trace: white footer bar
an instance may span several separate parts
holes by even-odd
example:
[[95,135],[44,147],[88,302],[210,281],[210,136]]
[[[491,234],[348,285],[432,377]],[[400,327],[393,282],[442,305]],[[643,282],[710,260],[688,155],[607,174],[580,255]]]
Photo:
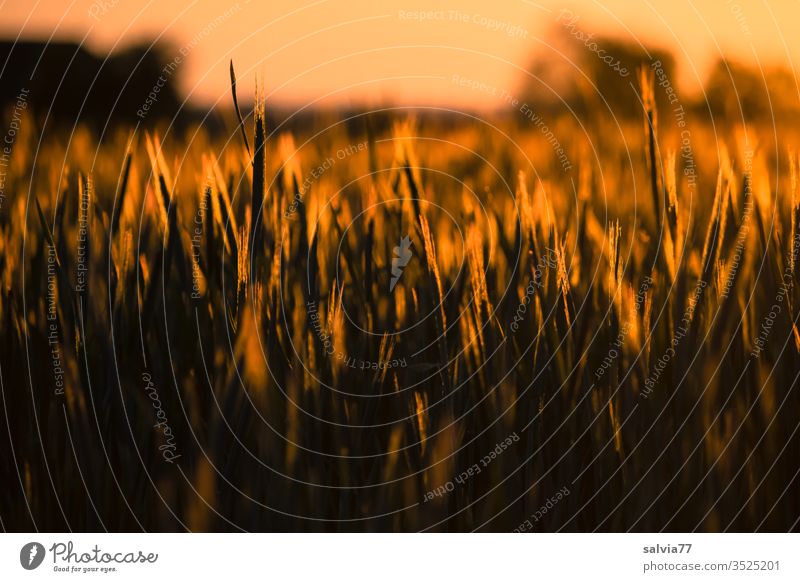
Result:
[[214,576],[232,576],[236,580],[255,575],[266,580],[382,581],[455,580],[459,582],[474,580],[683,580],[800,580],[800,538],[793,534],[334,534],[0,534],[0,580],[163,580],[195,574],[207,580]]

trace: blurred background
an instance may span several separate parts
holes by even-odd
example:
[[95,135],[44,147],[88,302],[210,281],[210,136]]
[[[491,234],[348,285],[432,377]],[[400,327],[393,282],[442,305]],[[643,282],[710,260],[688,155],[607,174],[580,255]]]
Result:
[[[628,64],[643,56],[649,61],[663,53],[670,78],[683,103],[699,101],[721,108],[733,83],[749,116],[765,116],[763,95],[748,96],[769,85],[773,107],[790,107],[799,101],[792,56],[800,50],[800,23],[795,17],[798,1],[739,0],[650,2],[622,0],[568,2],[515,0],[491,3],[469,0],[453,3],[366,1],[257,2],[253,1],[133,2],[122,0],[79,0],[67,6],[56,0],[40,0],[34,3],[6,2],[0,6],[2,101],[12,103],[21,84],[34,85],[33,98],[38,108],[54,104],[51,118],[74,117],[88,94],[83,118],[118,117],[136,121],[135,112],[167,65],[173,63],[155,108],[147,114],[149,124],[164,116],[205,110],[219,103],[229,106],[229,60],[235,61],[243,96],[253,96],[257,77],[274,111],[324,107],[355,108],[385,104],[504,111],[514,99],[578,103],[580,94],[600,93],[613,104],[619,75],[598,56]],[[120,95],[115,108],[108,95]],[[604,88],[603,76],[612,78]]]

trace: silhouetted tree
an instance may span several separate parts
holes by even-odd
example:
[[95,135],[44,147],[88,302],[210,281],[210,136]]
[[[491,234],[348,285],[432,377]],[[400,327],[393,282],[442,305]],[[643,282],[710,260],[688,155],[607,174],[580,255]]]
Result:
[[[131,47],[102,59],[75,43],[55,42],[25,42],[0,42],[0,105],[4,109],[16,100],[22,89],[27,89],[28,102],[35,114],[42,119],[47,115],[48,123],[71,124],[78,120],[100,129],[108,122],[151,123],[175,116],[181,103],[177,89],[177,84],[183,63],[174,61],[179,54],[171,55],[163,45]],[[148,97],[157,86],[156,98],[148,101]],[[149,110],[141,111],[146,103]]]
[[763,70],[737,63],[720,59],[713,66],[706,82],[706,91],[708,106],[715,117],[722,116],[730,120],[761,121],[770,121],[773,116],[777,119],[796,119],[800,111],[800,100],[798,96],[798,89],[791,71],[781,68],[770,68]]
[[524,81],[521,92],[525,99],[550,107],[565,108],[564,103],[580,115],[594,114],[611,111],[615,116],[625,119],[640,119],[642,114],[637,94],[639,89],[637,71],[640,66],[652,68],[657,64],[665,79],[664,84],[657,92],[657,103],[660,108],[668,106],[669,100],[666,85],[678,92],[675,73],[675,60],[671,53],[660,49],[644,48],[641,45],[609,37],[596,36],[582,29],[579,22],[570,24],[569,19],[563,19],[560,26],[553,30],[549,43],[554,50],[537,54],[529,68],[532,75]]

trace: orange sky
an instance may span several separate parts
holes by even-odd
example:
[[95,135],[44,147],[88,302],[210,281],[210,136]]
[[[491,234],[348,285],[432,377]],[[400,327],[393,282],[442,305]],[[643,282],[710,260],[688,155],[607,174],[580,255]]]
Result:
[[[492,94],[504,89],[512,93],[531,55],[555,56],[546,43],[562,9],[567,8],[580,17],[577,26],[582,31],[601,35],[613,33],[651,45],[671,48],[677,54],[683,90],[696,90],[710,65],[719,55],[752,62],[790,64],[790,56],[800,54],[800,2],[794,0],[614,0],[571,2],[512,0],[443,2],[368,0],[200,0],[193,2],[172,1],[88,0],[0,0],[0,34],[7,37],[84,40],[91,49],[102,51],[158,36],[173,42],[176,55],[184,51],[183,77],[185,91],[203,104],[229,98],[227,63],[233,57],[245,96],[252,92],[255,73],[265,80],[268,99],[300,105],[322,98],[328,104],[393,102],[407,104],[471,107],[499,105],[499,98]],[[466,89],[453,81],[454,75],[486,84],[484,88]]]

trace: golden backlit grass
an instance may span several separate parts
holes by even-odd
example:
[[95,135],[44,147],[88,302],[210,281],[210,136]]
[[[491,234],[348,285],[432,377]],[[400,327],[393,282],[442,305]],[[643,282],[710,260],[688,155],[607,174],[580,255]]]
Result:
[[[793,144],[772,144],[757,128],[732,126],[689,125],[697,181],[689,183],[679,132],[655,110],[652,79],[641,77],[644,129],[596,121],[587,131],[565,117],[551,121],[576,170],[564,172],[545,139],[523,124],[501,123],[496,130],[476,121],[451,129],[401,113],[392,129],[380,132],[362,117],[363,136],[337,123],[304,136],[266,127],[263,104],[226,141],[198,132],[116,133],[99,141],[84,130],[39,145],[30,123],[15,144],[0,228],[3,417],[8,425],[0,457],[6,482],[0,513],[4,529],[81,530],[513,530],[565,485],[573,492],[534,526],[538,530],[786,530],[798,527],[798,409],[797,250],[800,197]],[[388,292],[393,248],[409,234],[414,255],[393,292]],[[173,435],[165,435],[141,379],[150,376]],[[484,466],[481,461],[514,432],[522,438]],[[79,250],[86,253],[87,289],[76,292]],[[55,390],[54,346],[63,369],[63,396]],[[88,201],[86,241],[80,243],[81,195]],[[59,261],[48,292],[50,245]],[[452,480],[476,464],[482,470],[461,484]],[[427,501],[426,494],[450,482],[453,490]],[[370,362],[406,362],[373,370]],[[168,463],[164,449],[181,455]],[[49,344],[52,323],[59,339]]]

